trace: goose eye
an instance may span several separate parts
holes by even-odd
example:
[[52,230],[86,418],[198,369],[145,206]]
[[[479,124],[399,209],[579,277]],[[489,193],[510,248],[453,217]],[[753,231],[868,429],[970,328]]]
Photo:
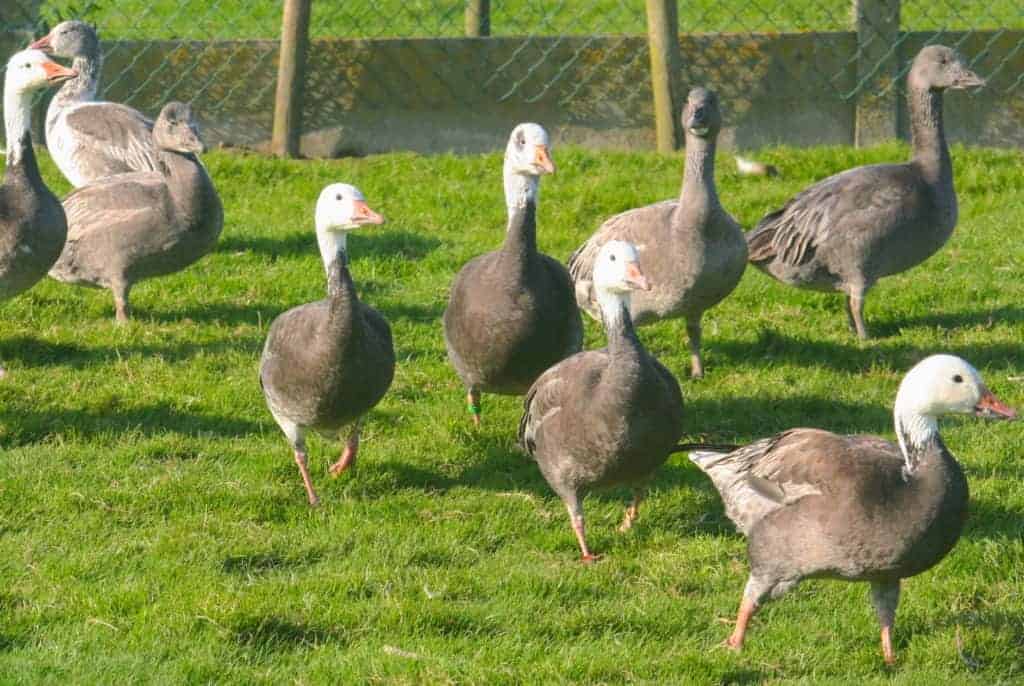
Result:
[[341,195],[340,193],[336,195],[336,200],[341,201],[343,198],[342,193]]
[[963,382],[963,378],[960,374],[956,374],[955,376],[954,374],[953,381],[956,383],[961,383]]
[[611,256],[610,254],[610,261],[612,261],[612,262],[616,261],[616,257],[613,253]]

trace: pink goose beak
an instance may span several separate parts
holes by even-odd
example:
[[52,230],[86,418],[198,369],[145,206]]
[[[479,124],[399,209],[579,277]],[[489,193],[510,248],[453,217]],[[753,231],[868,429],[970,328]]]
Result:
[[385,222],[384,217],[371,209],[365,201],[355,201],[354,206],[354,218],[358,224],[374,224],[379,225]]
[[986,389],[981,398],[975,407],[975,415],[988,418],[1000,418],[1012,420],[1018,417],[1016,410],[1003,403],[992,393]]
[[42,50],[45,51],[52,50],[51,36],[48,34],[30,44],[29,48],[32,49]]

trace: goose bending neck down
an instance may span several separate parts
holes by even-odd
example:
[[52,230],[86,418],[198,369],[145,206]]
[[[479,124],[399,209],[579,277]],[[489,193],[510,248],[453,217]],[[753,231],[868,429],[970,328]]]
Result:
[[205,168],[196,156],[205,150],[199,136],[191,108],[184,103],[172,102],[165,105],[154,127],[153,137],[159,146],[158,171],[126,173],[101,179],[70,193],[63,201],[68,220],[68,241],[50,275],[62,282],[110,289],[113,293],[117,320],[122,323],[130,318],[130,291],[137,281],[177,272],[204,256],[214,247],[223,227],[223,208],[218,194]]
[[391,332],[386,320],[375,310],[359,300],[348,268],[347,233],[362,227],[382,224],[385,219],[371,209],[362,193],[352,185],[337,183],[326,187],[319,196],[315,213],[317,239],[327,278],[327,299],[292,308],[275,319],[269,330],[260,363],[260,382],[269,410],[290,443],[311,507],[320,503],[309,473],[305,437],[310,430],[335,438],[350,426],[341,457],[330,468],[331,475],[337,477],[355,462],[363,416],[379,402],[391,384],[395,363]]
[[942,560],[957,543],[967,514],[968,488],[965,475],[939,435],[938,417],[945,414],[972,414],[989,418],[1016,418],[1016,412],[995,397],[970,363],[950,355],[932,355],[911,368],[900,385],[893,410],[898,445],[874,436],[843,436],[812,429],[794,429],[725,454],[711,451],[691,453],[691,459],[707,473],[723,498],[727,515],[748,538],[750,573],[729,645],[741,649],[750,619],[766,599],[778,597],[805,578],[818,577],[869,582],[881,630],[883,659],[890,664],[895,660],[891,637],[902,579],[924,572]]

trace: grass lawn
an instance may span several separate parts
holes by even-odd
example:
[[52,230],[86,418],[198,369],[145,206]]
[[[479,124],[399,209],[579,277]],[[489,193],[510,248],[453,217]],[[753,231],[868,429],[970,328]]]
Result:
[[[0,682],[5,683],[758,683],[1020,683],[1024,669],[1024,422],[995,424],[967,417],[943,421],[943,437],[965,467],[972,488],[971,519],[959,545],[940,566],[906,583],[896,626],[897,668],[884,670],[866,585],[809,581],[758,615],[742,655],[721,650],[746,577],[745,549],[708,480],[680,454],[664,467],[632,533],[615,533],[627,495],[617,492],[587,498],[589,540],[605,561],[582,567],[564,508],[513,443],[521,400],[486,396],[483,429],[472,431],[459,383],[446,362],[439,321],[451,278],[465,260],[500,243],[504,230],[499,155],[424,157],[405,153],[332,161],[281,161],[216,152],[206,159],[224,200],[227,222],[217,251],[186,272],[135,288],[136,321],[117,327],[109,294],[47,281],[4,305],[0,356],[9,371],[0,388]],[[706,380],[684,381],[686,436],[745,441],[799,425],[892,436],[891,407],[900,376],[927,353],[953,351],[976,364],[994,391],[1011,405],[1024,406],[1024,246],[1024,182],[1021,152],[955,148],[961,221],[950,243],[922,267],[882,282],[868,297],[867,319],[877,338],[861,344],[848,333],[840,297],[788,289],[751,270],[733,296],[705,317]],[[266,410],[256,377],[259,353],[270,320],[288,307],[321,297],[325,283],[313,232],[312,209],[322,185],[340,180],[357,184],[390,222],[350,238],[352,267],[361,295],[391,320],[399,361],[394,386],[366,423],[359,465],[336,481],[325,474],[341,445],[311,439],[311,465],[323,505],[310,510],[287,444]],[[610,213],[676,195],[682,159],[645,153],[600,153],[555,148],[558,174],[542,181],[539,244],[562,259]],[[720,157],[719,187],[724,204],[746,227],[809,182],[856,164],[905,158],[906,145],[866,149],[769,149],[758,156],[783,170],[779,179],[742,179],[727,156]],[[688,369],[683,324],[669,321],[641,330],[642,340],[683,380]],[[600,328],[588,322],[587,345],[602,344]],[[62,193],[55,168],[46,161],[43,175]]]
[[[281,0],[84,0],[45,0],[42,13],[49,21],[71,17],[86,18],[99,26],[105,39],[174,38],[273,38],[280,32]],[[317,37],[414,37],[457,36],[464,34],[464,0],[363,0],[359,2],[313,2],[310,31]],[[816,31],[850,31],[852,6],[849,0],[696,0],[679,4],[679,24],[683,32]],[[580,2],[542,2],[538,0],[504,0],[491,5],[493,35],[538,35],[645,33],[646,22],[644,4],[635,0],[587,0]],[[951,30],[1024,27],[1019,0],[961,1],[947,0],[937,3],[903,1],[900,21],[905,30]]]

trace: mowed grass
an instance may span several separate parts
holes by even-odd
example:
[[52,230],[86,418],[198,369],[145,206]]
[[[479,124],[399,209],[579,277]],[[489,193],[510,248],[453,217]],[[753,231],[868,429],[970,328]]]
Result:
[[[278,0],[144,0],[45,0],[41,15],[51,22],[68,17],[84,18],[97,24],[105,39],[140,39],[275,38],[280,32],[282,3]],[[357,2],[313,2],[310,28],[315,37],[373,38],[463,36],[466,2],[454,0],[364,0]],[[848,0],[812,0],[753,2],[746,0],[698,0],[679,4],[679,24],[682,32],[834,31],[853,30],[852,6]],[[492,35],[526,35],[645,34],[646,18],[643,3],[624,0],[585,0],[581,2],[539,2],[535,0],[507,0],[491,3]],[[1024,15],[1017,0],[926,2],[922,0],[907,0],[901,4],[901,26],[907,30],[958,30],[1024,27]]]
[[[960,544],[940,566],[906,583],[897,622],[898,667],[886,671],[880,659],[876,621],[864,585],[811,580],[759,614],[742,655],[715,647],[727,636],[746,576],[745,547],[707,479],[680,454],[663,468],[631,534],[615,533],[627,493],[598,494],[586,500],[591,545],[607,558],[583,567],[562,505],[514,443],[521,399],[485,396],[483,429],[472,431],[459,382],[445,360],[440,321],[450,280],[466,259],[501,243],[504,223],[499,155],[424,157],[405,153],[331,161],[283,161],[215,152],[205,159],[225,202],[226,226],[217,251],[185,272],[136,287],[134,323],[115,326],[110,294],[47,281],[4,306],[0,355],[9,373],[0,383],[0,680],[4,683],[349,683],[427,684],[644,683],[1012,683],[1024,679],[1024,425],[955,417],[941,423],[946,443],[961,459],[971,484],[971,518]],[[750,269],[735,294],[705,317],[707,379],[686,381],[688,359],[682,323],[665,322],[641,330],[642,341],[683,381],[686,438],[747,441],[798,425],[892,436],[891,405],[902,374],[926,354],[952,351],[974,362],[994,391],[1012,405],[1024,406],[1024,267],[1022,154],[954,148],[961,221],[950,243],[922,267],[883,282],[869,296],[866,316],[877,338],[862,344],[849,335],[839,296],[791,290]],[[265,408],[257,380],[258,357],[270,320],[291,306],[323,297],[324,277],[313,232],[312,209],[321,187],[337,180],[357,184],[389,223],[354,234],[348,245],[360,294],[390,319],[399,360],[394,385],[366,423],[359,463],[336,481],[325,474],[341,445],[311,438],[312,471],[323,505],[310,510],[288,446]],[[554,149],[558,173],[542,182],[538,243],[561,260],[613,212],[676,195],[682,157]],[[868,149],[765,150],[758,156],[781,167],[781,179],[741,178],[728,155],[719,155],[719,187],[725,206],[747,227],[808,183],[855,164],[906,158],[906,145]],[[587,346],[602,345],[600,327],[587,322]],[[62,193],[66,188],[48,162],[43,174]]]

